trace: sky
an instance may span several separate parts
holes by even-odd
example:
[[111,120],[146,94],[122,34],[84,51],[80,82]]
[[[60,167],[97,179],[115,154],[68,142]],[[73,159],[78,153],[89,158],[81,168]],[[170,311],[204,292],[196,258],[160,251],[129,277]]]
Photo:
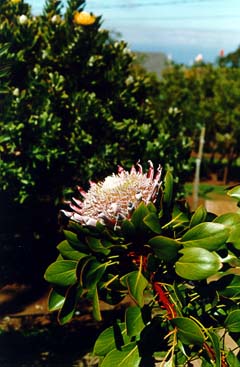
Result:
[[[226,54],[233,51],[240,45],[240,0],[87,0],[85,10],[102,16],[102,27],[121,34],[120,39],[124,39],[128,44],[130,49],[134,51],[164,52],[166,55],[177,63],[192,64],[197,55],[202,54],[204,60],[208,62],[215,62],[221,49]],[[43,7],[45,0],[26,0],[32,7],[33,13],[38,14]]]

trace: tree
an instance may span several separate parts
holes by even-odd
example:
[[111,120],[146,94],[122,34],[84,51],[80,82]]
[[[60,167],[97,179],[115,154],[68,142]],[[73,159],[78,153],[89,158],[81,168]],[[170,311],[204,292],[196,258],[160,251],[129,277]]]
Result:
[[[32,16],[31,7],[21,0],[0,3],[0,20],[1,24],[0,43],[9,43],[9,55],[13,60],[9,82],[9,93],[3,96],[0,117],[0,127],[2,140],[1,149],[2,160],[0,164],[1,188],[10,219],[14,212],[18,213],[11,228],[19,232],[23,226],[30,235],[30,241],[36,241],[49,246],[49,241],[55,242],[50,235],[57,226],[56,206],[73,191],[76,183],[86,187],[91,178],[99,179],[109,173],[110,167],[120,164],[128,167],[140,159],[145,162],[149,159],[164,166],[177,164],[179,174],[183,166],[175,160],[175,152],[181,149],[186,157],[185,148],[181,143],[174,150],[171,142],[166,142],[165,135],[169,133],[157,119],[155,107],[155,96],[158,92],[158,82],[145,72],[140,72],[133,66],[134,55],[128,48],[126,42],[114,40],[109,32],[101,27],[101,18],[83,11],[85,2],[81,0],[69,0],[63,14],[61,1],[47,0],[42,15]],[[166,156],[166,147],[171,149]]]

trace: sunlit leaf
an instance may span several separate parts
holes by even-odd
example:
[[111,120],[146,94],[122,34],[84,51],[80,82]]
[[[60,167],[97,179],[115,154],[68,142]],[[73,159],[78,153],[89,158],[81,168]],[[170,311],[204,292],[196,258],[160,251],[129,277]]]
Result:
[[207,278],[216,273],[222,266],[221,262],[218,256],[214,253],[210,253],[207,249],[194,247],[192,248],[186,248],[179,251],[179,253],[184,254],[180,258],[176,263],[176,273],[180,276],[185,279],[194,280],[202,280]]
[[203,206],[199,206],[194,213],[191,218],[190,224],[190,228],[191,228],[205,221],[205,220],[207,216],[207,211],[205,207]]
[[182,244],[186,247],[198,247],[207,249],[211,251],[217,250],[223,246],[229,237],[230,229],[223,224],[210,222],[204,222],[206,223],[201,223],[190,229],[185,233],[181,240]]
[[130,295],[140,307],[143,307],[144,303],[144,291],[148,284],[148,280],[144,277],[140,271],[134,271],[124,276],[121,280],[127,285],[129,292]]
[[70,321],[74,315],[78,299],[82,292],[82,289],[76,284],[72,285],[74,286],[69,287],[66,293],[64,303],[61,309],[58,314],[58,319],[59,323],[63,325]]
[[45,273],[45,278],[48,282],[61,286],[66,286],[73,285],[77,280],[76,270],[77,266],[77,261],[67,260],[60,260],[51,264],[47,269]]
[[101,365],[101,367],[111,367],[115,366],[122,367],[139,367],[140,362],[141,358],[139,354],[138,347],[135,343],[130,343],[122,348],[121,350],[113,350],[109,353],[106,356],[103,361]]
[[177,332],[178,336],[182,342],[182,343],[187,344],[191,344],[196,345],[194,344],[202,345],[205,339],[203,332],[197,323],[191,319],[184,317],[179,317],[171,320],[171,323],[177,328]]
[[99,336],[95,343],[93,352],[97,355],[102,356],[104,356],[112,350],[123,345],[125,343],[129,343],[130,341],[129,337],[127,335],[127,330],[125,324],[126,323],[118,323],[104,330]]
[[48,302],[48,307],[49,311],[52,311],[57,310],[61,308],[64,302],[65,298],[66,289],[62,289],[58,290],[59,289],[52,288],[49,295]]
[[240,332],[240,309],[237,309],[230,312],[225,320],[224,324],[228,331],[231,332],[236,333]]
[[165,261],[170,261],[174,259],[178,256],[178,252],[179,250],[182,246],[180,242],[174,239],[162,236],[157,236],[152,238],[149,242],[149,244],[153,249],[156,256]]
[[57,247],[59,251],[65,260],[66,259],[71,260],[75,260],[77,261],[81,259],[83,257],[88,256],[84,253],[82,253],[79,251],[70,246],[69,242],[66,240],[65,240],[61,242]]
[[144,218],[144,222],[147,226],[149,228],[154,232],[158,234],[160,234],[162,230],[161,231],[161,226],[159,222],[159,220],[156,214],[154,213],[150,213]]
[[126,320],[127,332],[128,336],[131,337],[139,335],[142,330],[144,327],[145,326],[142,317],[142,311],[140,307],[137,306],[127,307],[125,318],[126,316]]

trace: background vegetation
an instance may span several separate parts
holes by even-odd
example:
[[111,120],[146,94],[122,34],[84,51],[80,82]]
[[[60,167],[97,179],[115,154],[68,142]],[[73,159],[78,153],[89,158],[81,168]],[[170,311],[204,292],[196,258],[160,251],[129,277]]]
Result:
[[[194,158],[190,158],[190,153],[197,150],[201,126],[206,126],[205,150],[209,154],[202,167],[204,177],[210,177],[211,172],[216,172],[219,178],[227,180],[238,174],[239,152],[239,110],[240,81],[237,60],[238,52],[220,59],[217,65],[197,63],[191,67],[166,63],[160,79],[153,73],[148,73],[140,63],[142,55],[134,55],[125,42],[116,40],[102,25],[101,17],[94,17],[91,24],[81,23],[76,15],[84,8],[84,0],[70,0],[64,10],[61,1],[47,0],[42,14],[35,16],[31,13],[31,8],[24,0],[0,0],[1,87],[0,114],[0,173],[1,201],[4,208],[0,220],[1,242],[1,263],[2,283],[18,280],[29,280],[33,273],[41,280],[44,267],[52,258],[58,238],[57,214],[65,199],[71,196],[77,183],[86,188],[90,179],[99,180],[114,171],[118,164],[128,168],[139,159],[144,165],[150,158],[156,166],[161,163],[166,170],[174,171],[175,181],[181,184],[192,179]],[[49,256],[43,255],[42,249],[46,249]],[[146,59],[141,61],[147,67]],[[181,185],[176,190],[181,192]]]

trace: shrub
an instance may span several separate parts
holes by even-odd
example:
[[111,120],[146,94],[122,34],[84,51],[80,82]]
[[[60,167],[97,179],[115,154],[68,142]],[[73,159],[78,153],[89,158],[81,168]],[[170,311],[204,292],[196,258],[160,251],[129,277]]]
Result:
[[[104,182],[93,185],[85,195],[82,202],[75,200],[71,206],[72,212],[63,212],[71,218],[64,231],[65,239],[58,245],[59,257],[46,269],[45,278],[53,286],[49,300],[49,310],[58,312],[58,320],[62,325],[74,318],[78,300],[91,300],[93,317],[98,321],[102,321],[101,300],[110,305],[118,305],[125,298],[125,314],[117,320],[115,314],[95,342],[94,352],[100,359],[100,366],[105,367],[125,364],[129,366],[154,366],[156,361],[161,361],[160,366],[190,366],[194,360],[201,358],[203,366],[232,366],[238,364],[239,350],[240,315],[239,304],[239,248],[240,213],[229,213],[218,216],[208,212],[201,206],[192,214],[184,203],[173,200],[173,179],[171,174],[167,173],[161,186],[159,169],[154,179],[153,166],[145,176],[140,167],[128,173],[121,169],[118,174],[106,178]],[[238,186],[227,193],[231,196],[240,199],[240,187]],[[230,346],[225,342],[228,332],[239,347]]]
[[[84,0],[69,0],[63,13],[61,1],[52,0],[46,1],[42,15],[33,16],[29,5],[22,0],[16,1],[0,1],[0,45],[8,44],[8,57],[11,62],[10,72],[5,81],[9,92],[1,95],[0,127],[1,135],[1,150],[0,173],[1,195],[5,208],[4,217],[8,218],[9,230],[15,238],[20,238],[15,247],[33,249],[34,262],[41,261],[40,249],[50,247],[50,238],[57,227],[56,205],[73,190],[74,185],[79,182],[85,187],[91,177],[101,178],[109,173],[110,167],[120,164],[128,167],[130,162],[145,159],[147,153],[153,161],[176,167],[176,174],[182,171],[183,165],[178,158],[181,156],[187,159],[190,147],[179,139],[175,146],[171,134],[156,118],[155,97],[159,92],[158,82],[151,76],[134,68],[134,55],[123,41],[116,41],[101,25],[102,21],[100,17],[82,12],[84,5]],[[5,221],[1,220],[0,227],[4,233]],[[4,247],[10,246],[10,242],[4,239]],[[11,269],[5,262],[3,268]],[[28,266],[24,266],[27,272]]]

